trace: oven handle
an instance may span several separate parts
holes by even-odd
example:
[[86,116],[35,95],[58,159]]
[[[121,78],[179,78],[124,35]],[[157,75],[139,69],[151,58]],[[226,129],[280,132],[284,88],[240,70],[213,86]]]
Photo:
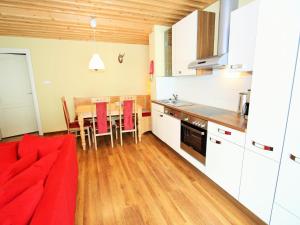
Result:
[[189,130],[191,130],[201,135],[202,136],[204,136],[206,132],[201,131],[189,126],[182,123],[181,122],[181,126]]

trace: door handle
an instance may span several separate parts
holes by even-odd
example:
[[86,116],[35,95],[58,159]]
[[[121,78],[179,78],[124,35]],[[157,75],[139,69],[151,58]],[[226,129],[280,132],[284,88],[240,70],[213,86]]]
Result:
[[218,132],[222,134],[229,135],[231,135],[231,133],[232,132],[228,131],[218,128]]
[[210,141],[213,143],[217,144],[221,144],[222,142],[213,138],[210,137]]
[[254,141],[252,141],[252,145],[263,150],[268,151],[273,151],[273,147],[264,145],[256,142]]
[[290,154],[289,158],[295,162],[299,164],[300,164],[300,158],[292,154]]

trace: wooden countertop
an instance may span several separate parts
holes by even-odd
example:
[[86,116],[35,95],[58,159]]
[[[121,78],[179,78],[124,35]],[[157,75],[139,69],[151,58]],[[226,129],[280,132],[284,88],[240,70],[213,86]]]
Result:
[[153,103],[159,104],[182,112],[203,119],[222,125],[239,131],[245,132],[247,127],[247,120],[246,120],[236,112],[218,108],[199,104],[191,103],[187,106],[175,106],[168,104],[162,102],[158,100],[152,100]]

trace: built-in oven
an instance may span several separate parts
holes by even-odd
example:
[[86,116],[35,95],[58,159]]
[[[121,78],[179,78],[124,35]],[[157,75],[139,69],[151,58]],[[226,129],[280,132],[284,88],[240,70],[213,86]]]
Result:
[[185,151],[192,156],[205,165],[206,151],[207,129],[207,121],[199,118],[188,115],[183,114],[182,116],[181,125],[181,149]]

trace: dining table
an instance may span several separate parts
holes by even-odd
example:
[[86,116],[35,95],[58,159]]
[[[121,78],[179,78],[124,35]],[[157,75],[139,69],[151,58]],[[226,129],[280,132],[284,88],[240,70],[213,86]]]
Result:
[[[75,111],[76,114],[78,118],[78,122],[80,127],[80,133],[82,146],[83,150],[86,150],[85,132],[84,129],[84,119],[90,119],[96,115],[96,105],[94,104],[84,104],[76,106]],[[137,111],[136,109],[137,115],[137,125],[138,131],[137,129],[138,137],[139,141],[141,141],[141,134],[140,130],[142,114],[142,106],[138,104],[137,105]],[[111,116],[119,116],[120,114],[120,102],[113,102],[115,103],[110,103],[110,107],[107,107],[111,114]],[[121,114],[123,113],[121,109]],[[109,115],[109,111],[108,114],[106,115]]]

